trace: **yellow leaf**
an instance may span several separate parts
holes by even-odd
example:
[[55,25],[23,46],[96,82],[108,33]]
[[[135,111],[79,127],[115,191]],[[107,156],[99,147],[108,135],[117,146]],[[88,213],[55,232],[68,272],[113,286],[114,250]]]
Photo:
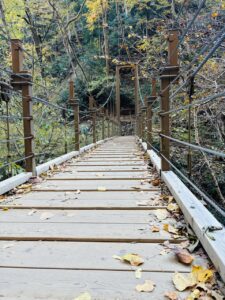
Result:
[[172,225],[168,224],[164,224],[163,226],[163,230],[164,230],[170,233],[177,234],[178,230],[173,227]]
[[149,280],[145,280],[145,283],[144,284],[140,284],[136,286],[136,290],[139,292],[151,292],[153,291],[155,287],[155,283],[153,281]]
[[198,282],[206,282],[212,278],[214,273],[212,270],[203,268],[202,266],[193,266],[192,269],[192,273],[195,277]]
[[83,293],[74,299],[75,300],[91,300],[91,296],[88,292],[84,292],[86,293]]
[[2,211],[3,210],[4,211],[8,211],[10,209],[6,207],[3,207]]
[[191,273],[190,273],[186,275],[181,274],[177,272],[173,275],[173,282],[177,290],[182,291],[184,291],[186,288],[195,286],[197,283],[196,277]]
[[98,191],[106,191],[106,187],[102,186],[99,186],[98,189]]
[[200,295],[200,290],[198,289],[194,289],[194,291],[188,296],[186,300],[192,300],[199,299]]
[[144,260],[137,254],[128,253],[121,257],[123,261],[130,263],[133,266],[138,266],[144,263]]
[[175,203],[170,203],[169,205],[168,203],[167,210],[171,212],[175,211],[179,211],[179,206]]

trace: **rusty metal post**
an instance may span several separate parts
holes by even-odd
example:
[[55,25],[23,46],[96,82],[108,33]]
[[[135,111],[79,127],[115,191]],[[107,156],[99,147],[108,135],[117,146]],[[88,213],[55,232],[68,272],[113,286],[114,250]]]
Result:
[[12,39],[11,42],[12,61],[12,67],[13,73],[17,73],[16,74],[20,73],[23,69],[23,61],[24,57],[22,47],[22,41],[18,39]]
[[118,66],[116,66],[116,116],[119,128],[120,126],[120,113],[121,115],[120,110],[121,105],[120,92],[120,67]]
[[74,121],[75,139],[75,151],[80,151],[80,140],[79,117],[79,102],[75,97],[74,86],[74,82],[75,81],[71,80],[69,82],[69,102],[72,107],[73,107],[74,111]]
[[91,112],[92,118],[92,122],[93,138],[93,143],[96,143],[96,111],[94,107],[94,100],[93,96],[90,96],[89,99],[89,108]]
[[141,121],[139,113],[140,113],[140,109],[139,96],[138,89],[139,91],[139,87],[138,70],[138,64],[135,64],[134,71],[135,75],[134,76],[134,86],[135,102],[135,107],[136,123],[136,132],[139,137],[140,137],[140,121]]
[[152,89],[151,96],[148,98],[147,103],[147,138],[147,148],[149,149],[153,148],[151,146],[153,142],[152,131],[153,130],[152,121],[153,114],[152,111],[152,105],[153,103],[156,99],[157,98],[156,93],[156,79],[154,78],[152,78]]
[[104,109],[103,107],[101,115],[102,123],[102,140],[106,139],[105,138],[105,116]]
[[[170,136],[170,115],[168,114],[162,115],[163,112],[169,111],[170,107],[170,103],[169,94],[170,90],[169,86],[171,81],[172,81],[176,78],[179,71],[178,60],[178,30],[170,30],[168,40],[169,45],[168,58],[168,65],[162,70],[160,78],[161,80],[161,90],[160,94],[161,100],[160,108],[161,106],[161,111],[160,115],[161,119],[161,134],[168,136]],[[167,138],[161,135],[160,144],[160,150],[162,157],[161,163],[162,171],[170,171],[170,166],[169,162],[170,158],[170,140]]]
[[110,121],[109,112],[107,108],[106,112],[107,126],[107,136],[109,139],[110,135]]
[[22,71],[23,65],[23,57],[22,42],[19,40],[11,40],[12,57],[13,73],[11,77],[11,82],[14,89],[22,91],[22,97],[23,119],[24,138],[25,154],[25,168],[27,172],[32,172],[33,176],[36,176],[35,152],[34,137],[33,111],[32,94],[32,76],[26,71]]

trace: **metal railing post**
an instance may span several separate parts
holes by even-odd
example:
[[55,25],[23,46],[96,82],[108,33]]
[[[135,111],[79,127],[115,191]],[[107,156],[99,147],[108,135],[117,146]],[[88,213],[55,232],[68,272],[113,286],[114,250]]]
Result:
[[79,151],[80,149],[80,138],[79,121],[79,101],[75,99],[74,85],[74,81],[72,80],[70,80],[69,85],[69,104],[73,107],[74,113],[74,122],[75,140],[75,151]]
[[[170,87],[170,82],[176,78],[179,71],[178,60],[178,30],[170,30],[168,40],[169,45],[168,58],[168,64],[161,72],[161,77],[160,75],[161,83],[161,89],[160,96],[161,100],[160,103],[161,113],[168,111],[170,108],[170,101],[169,97]],[[161,135],[160,142],[160,152],[162,156],[161,163],[161,171],[170,171],[170,166],[169,162],[170,158],[170,143],[169,139],[164,137]],[[168,114],[164,115],[160,114],[161,132],[163,135],[170,136],[170,115]]]
[[13,73],[11,77],[12,82],[12,86],[17,90],[22,90],[22,97],[23,119],[24,142],[25,150],[25,166],[26,172],[32,172],[33,176],[36,176],[35,152],[34,135],[33,113],[32,90],[32,76],[26,71],[22,71],[23,65],[23,56],[22,43],[19,39],[11,40],[12,58]]
[[156,79],[154,78],[152,78],[152,89],[151,96],[148,98],[147,103],[147,138],[147,148],[149,149],[153,148],[151,146],[153,142],[153,138],[152,131],[153,130],[152,121],[153,114],[152,109],[152,105],[153,103],[156,99],[157,98],[156,93]]

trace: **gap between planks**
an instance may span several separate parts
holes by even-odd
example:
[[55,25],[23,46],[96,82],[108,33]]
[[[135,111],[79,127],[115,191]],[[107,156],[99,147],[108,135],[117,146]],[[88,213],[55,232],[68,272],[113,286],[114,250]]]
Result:
[[40,236],[34,237],[30,237],[22,236],[24,237],[12,236],[8,237],[2,236],[0,236],[0,241],[53,241],[58,242],[56,241],[71,242],[90,242],[109,243],[152,243],[156,244],[158,243],[162,244],[166,241],[173,244],[179,244],[187,240],[188,239],[178,239],[166,238],[162,239],[140,238],[84,238],[78,237],[80,238],[72,237],[56,237],[58,236],[52,237],[46,237]]
[[[57,267],[35,267],[17,266],[1,266],[0,264],[0,269],[5,269],[3,268],[12,269],[19,269],[42,270],[65,270],[84,271],[98,271],[117,272],[135,272],[135,269],[113,269],[105,268],[84,268],[86,267],[81,268]],[[174,270],[170,270],[168,269],[164,270],[144,269],[141,271],[145,273],[150,273],[154,272],[159,273],[174,273]],[[179,273],[184,273],[182,274],[190,273],[189,271],[179,270]]]

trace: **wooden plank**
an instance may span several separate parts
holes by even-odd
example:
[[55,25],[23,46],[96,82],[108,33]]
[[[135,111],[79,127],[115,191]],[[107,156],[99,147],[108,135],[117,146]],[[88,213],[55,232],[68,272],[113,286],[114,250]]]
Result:
[[[179,263],[172,251],[164,255],[159,254],[165,249],[162,245],[156,244],[136,243],[138,244],[120,243],[91,243],[85,242],[81,243],[77,242],[56,242],[58,243],[40,241],[34,242],[24,241],[14,242],[10,244],[8,241],[0,241],[0,247],[1,255],[0,268],[3,267],[49,268],[62,269],[75,269],[91,270],[95,269],[102,270],[106,269],[111,270],[125,270],[129,271],[135,269],[131,265],[117,260],[113,258],[113,255],[123,256],[128,253],[137,253],[143,258],[144,263],[141,267],[143,271],[172,272],[178,271],[181,272],[189,272],[192,267]],[[209,262],[204,257],[203,259],[200,255],[196,255],[193,264],[200,264],[206,267]]]
[[[86,292],[90,293],[92,299],[103,300],[109,299],[126,300],[147,300],[164,299],[164,295],[166,291],[174,290],[171,273],[143,272],[142,280],[137,280],[134,275],[134,271],[92,271],[57,270],[35,269],[30,269],[0,268],[0,285],[1,295],[3,299],[11,300],[19,298],[26,300],[40,299],[69,300],[74,299],[82,293]],[[153,292],[149,293],[140,293],[135,290],[136,284],[141,284],[147,279],[155,282],[156,286]],[[182,293],[182,298],[185,299],[187,295],[186,293]]]
[[148,242],[161,243],[167,240],[175,241],[168,232],[163,231],[159,233],[152,233],[150,229],[150,225],[132,224],[110,224],[78,223],[56,223],[52,220],[46,220],[45,222],[37,223],[2,223],[0,229],[0,240],[49,240],[78,241],[91,241],[134,242]]
[[[34,212],[33,210],[25,209],[20,208],[19,210],[0,211],[0,215],[1,223],[14,223],[12,222],[21,223],[61,223],[81,223],[104,224],[137,224],[148,225],[154,223],[161,228],[163,223],[158,222],[153,214],[150,214],[149,211],[140,211],[138,212],[125,210],[121,211],[113,210],[107,211],[97,210],[99,211],[87,210],[83,211],[75,210],[69,210],[69,211],[65,209],[61,211],[52,209],[47,211],[43,210]],[[52,214],[51,218],[46,220],[40,220],[44,213]],[[172,218],[167,218],[166,223],[176,224],[176,220]]]
[[96,190],[100,187],[104,186],[107,190],[139,190],[150,189],[159,190],[159,188],[154,186],[146,181],[141,181],[140,179],[136,180],[122,180],[118,181],[106,180],[99,179],[96,183],[96,180],[88,180],[90,181],[86,182],[83,180],[69,181],[65,180],[65,181],[62,180],[60,181],[52,179],[53,180],[46,181],[34,187],[34,190],[43,189],[51,189],[49,190],[61,189],[66,190],[64,189],[75,190]]
[[[64,178],[62,177],[71,178],[84,180],[87,179],[97,179],[101,178],[103,180],[107,179],[110,180],[116,180],[125,179],[129,180],[129,179],[133,180],[137,179],[142,180],[147,178],[145,177],[152,178],[153,178],[151,174],[150,176],[149,173],[145,172],[109,172],[85,172],[69,171],[65,171],[63,172],[57,173],[50,178],[51,179]],[[49,180],[49,178],[46,179]]]
[[120,162],[118,163],[117,161],[113,162],[112,161],[107,162],[101,161],[103,162],[98,162],[97,164],[94,162],[85,162],[87,161],[81,162],[83,161],[77,161],[77,162],[69,164],[66,164],[74,167],[78,166],[82,166],[82,165],[90,167],[91,166],[130,166],[128,167],[137,166],[145,166],[145,163],[141,161],[139,162],[129,162],[131,163],[125,162]]

